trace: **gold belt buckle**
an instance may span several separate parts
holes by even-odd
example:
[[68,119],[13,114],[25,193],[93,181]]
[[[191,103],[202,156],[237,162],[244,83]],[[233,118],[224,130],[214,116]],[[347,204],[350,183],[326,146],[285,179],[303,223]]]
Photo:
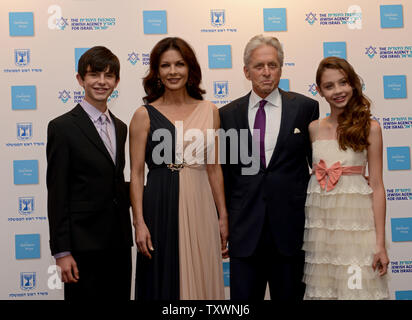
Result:
[[186,164],[184,160],[183,163],[179,164],[171,163],[166,166],[172,171],[178,171],[182,170],[185,166]]

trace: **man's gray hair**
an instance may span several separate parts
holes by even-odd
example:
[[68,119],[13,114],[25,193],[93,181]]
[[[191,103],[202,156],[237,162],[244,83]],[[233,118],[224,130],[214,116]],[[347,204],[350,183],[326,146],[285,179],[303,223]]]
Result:
[[248,66],[253,51],[259,47],[263,45],[268,45],[273,47],[278,50],[277,51],[280,64],[281,68],[283,66],[284,56],[283,48],[282,47],[279,41],[276,37],[266,36],[262,35],[257,35],[250,39],[245,48],[244,53],[244,58],[243,56],[245,66]]

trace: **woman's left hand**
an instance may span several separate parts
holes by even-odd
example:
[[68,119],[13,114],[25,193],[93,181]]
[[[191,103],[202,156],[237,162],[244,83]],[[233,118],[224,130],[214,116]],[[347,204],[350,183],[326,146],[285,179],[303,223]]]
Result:
[[228,219],[226,218],[220,218],[219,221],[220,234],[221,238],[221,242],[222,258],[224,259],[229,257],[228,240],[229,231],[228,228]]
[[384,247],[378,247],[376,252],[374,256],[373,264],[372,265],[374,272],[377,268],[378,269],[379,275],[382,276],[386,274],[387,272],[389,261],[386,250]]

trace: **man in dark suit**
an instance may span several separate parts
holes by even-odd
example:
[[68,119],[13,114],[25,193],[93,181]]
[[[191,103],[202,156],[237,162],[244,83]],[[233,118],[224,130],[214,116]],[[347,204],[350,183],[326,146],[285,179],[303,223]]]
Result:
[[[305,218],[304,209],[311,157],[311,147],[308,129],[309,123],[319,117],[319,105],[317,101],[299,94],[278,89],[283,63],[283,50],[278,40],[273,37],[265,37],[260,35],[252,38],[246,46],[244,54],[244,71],[246,78],[252,82],[252,91],[220,109],[221,127],[226,132],[236,130],[240,138],[235,140],[226,135],[222,143],[226,157],[223,167],[226,198],[229,216],[230,291],[232,300],[263,300],[268,282],[272,300],[284,299],[291,300],[302,299],[304,292],[303,276],[304,256],[302,249]],[[230,152],[237,151],[241,161],[241,154],[251,155],[253,143],[259,152],[250,158],[253,163],[230,163]],[[253,171],[254,159],[258,159],[257,169]],[[246,129],[248,134],[242,134]]]
[[131,247],[133,243],[129,209],[129,196],[123,173],[125,162],[125,143],[127,135],[127,126],[107,109],[107,100],[119,82],[120,63],[117,57],[107,48],[99,46],[88,50],[79,58],[77,80],[84,89],[85,95],[84,100],[73,109],[51,121],[48,126],[47,155],[47,171],[48,207],[51,252],[61,270],[62,281],[65,282],[65,300],[102,299],[130,299],[131,279]]

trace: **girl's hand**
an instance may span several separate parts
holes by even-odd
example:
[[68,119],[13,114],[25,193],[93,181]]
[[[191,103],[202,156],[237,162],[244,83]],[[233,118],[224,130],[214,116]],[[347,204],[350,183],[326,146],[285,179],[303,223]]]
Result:
[[378,268],[379,275],[382,276],[386,274],[387,272],[389,261],[385,247],[378,247],[375,255],[374,256],[372,267],[374,271]]
[[226,218],[220,218],[219,221],[220,234],[221,238],[221,242],[222,258],[224,259],[229,257],[229,250],[227,245],[228,243],[228,237],[229,233],[228,228],[228,219]]

